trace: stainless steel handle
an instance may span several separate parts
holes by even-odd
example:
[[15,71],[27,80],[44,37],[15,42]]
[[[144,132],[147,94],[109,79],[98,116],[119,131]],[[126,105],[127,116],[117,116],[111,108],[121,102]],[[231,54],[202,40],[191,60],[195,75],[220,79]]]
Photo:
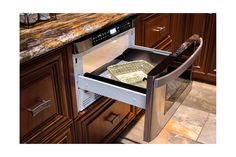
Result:
[[216,72],[216,69],[212,70],[215,72]]
[[38,101],[40,102],[30,108],[27,108],[27,111],[31,112],[32,116],[34,117],[39,113],[47,108],[51,107],[51,102],[50,104],[51,100],[40,100],[42,101]]
[[159,26],[155,28],[154,27],[153,31],[161,33],[165,31],[166,29],[166,27],[161,27]]
[[[170,73],[163,76],[155,79],[154,86],[155,87],[159,87],[163,85],[167,82],[177,78],[178,77],[187,69],[192,65],[200,53],[202,48],[203,43],[203,39],[201,38],[199,38],[200,45],[198,47],[192,55],[180,66],[176,69]],[[179,55],[177,54],[182,52],[181,51],[185,50],[187,46],[185,43],[176,51],[176,55]]]
[[120,119],[120,115],[119,114],[111,113],[105,120],[111,123],[112,124],[113,124],[118,120]]

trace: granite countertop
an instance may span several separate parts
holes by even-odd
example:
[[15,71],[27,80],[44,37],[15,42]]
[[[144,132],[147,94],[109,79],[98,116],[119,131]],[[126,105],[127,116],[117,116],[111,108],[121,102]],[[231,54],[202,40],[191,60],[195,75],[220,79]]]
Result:
[[77,13],[73,14],[57,14],[57,20],[51,21],[46,22],[42,24],[36,25],[30,28],[26,28],[20,27],[20,63],[22,63],[36,57],[46,53],[61,46],[71,42],[93,32],[104,27],[113,24],[134,14],[122,13],[97,13],[99,14],[92,13],[88,14]]

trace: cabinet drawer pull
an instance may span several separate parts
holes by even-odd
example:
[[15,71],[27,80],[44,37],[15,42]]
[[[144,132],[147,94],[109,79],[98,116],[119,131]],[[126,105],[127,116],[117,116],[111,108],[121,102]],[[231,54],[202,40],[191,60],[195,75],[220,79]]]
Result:
[[153,31],[161,33],[165,31],[166,29],[166,27],[159,27],[159,26],[155,28],[154,27]]
[[197,66],[192,66],[195,68],[200,69],[200,66],[196,65]]
[[34,117],[39,113],[47,108],[51,107],[51,102],[50,104],[51,100],[41,100],[40,102],[30,108],[27,108],[27,111],[31,112],[32,116]]
[[120,115],[119,114],[111,113],[105,120],[111,123],[112,124],[113,124],[120,119]]

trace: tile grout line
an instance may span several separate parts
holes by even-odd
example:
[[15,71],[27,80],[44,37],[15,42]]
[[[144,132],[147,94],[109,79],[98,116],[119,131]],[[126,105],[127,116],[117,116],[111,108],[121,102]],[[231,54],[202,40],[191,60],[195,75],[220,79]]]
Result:
[[191,141],[197,142],[201,144],[204,144],[201,142],[199,142],[188,137],[183,136],[178,134],[175,135],[179,135],[177,136],[187,139]]
[[208,114],[205,122],[201,129],[200,133],[198,134],[198,138],[197,136],[196,142],[198,142],[200,136],[204,127],[205,127],[206,123],[208,120],[210,115],[209,112],[207,112]]

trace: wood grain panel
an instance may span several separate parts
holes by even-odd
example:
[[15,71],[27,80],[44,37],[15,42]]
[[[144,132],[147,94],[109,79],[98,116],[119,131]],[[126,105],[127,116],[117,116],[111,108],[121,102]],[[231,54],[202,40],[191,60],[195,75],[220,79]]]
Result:
[[[66,52],[64,48],[60,48],[44,56],[40,57],[28,62],[21,64],[20,70],[20,139],[21,143],[30,142],[30,139],[36,139],[36,136],[43,133],[46,128],[50,127],[56,124],[59,124],[66,120],[69,121],[68,101],[66,91],[65,85],[66,85],[64,72],[63,60],[63,56]],[[38,114],[34,115],[29,111],[29,108],[35,108],[35,106],[41,107],[42,100],[49,100],[50,107],[43,108]],[[40,138],[39,141],[33,140],[34,143],[41,143]]]
[[[163,15],[152,17],[153,18],[148,21],[147,20],[144,24],[144,46],[151,47],[155,46],[155,45],[168,35],[170,30],[169,28],[170,22],[170,16],[166,14],[167,15]],[[159,29],[157,28],[163,28],[163,30]]]

